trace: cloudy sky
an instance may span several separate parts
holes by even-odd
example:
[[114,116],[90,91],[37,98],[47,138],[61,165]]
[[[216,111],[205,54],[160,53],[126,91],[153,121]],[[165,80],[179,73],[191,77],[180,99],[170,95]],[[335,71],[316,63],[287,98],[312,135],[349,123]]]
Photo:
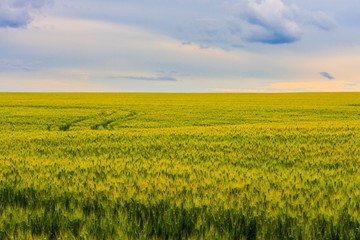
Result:
[[360,1],[348,0],[197,0],[102,0],[0,0],[0,91],[83,91],[138,92],[247,92],[360,91]]

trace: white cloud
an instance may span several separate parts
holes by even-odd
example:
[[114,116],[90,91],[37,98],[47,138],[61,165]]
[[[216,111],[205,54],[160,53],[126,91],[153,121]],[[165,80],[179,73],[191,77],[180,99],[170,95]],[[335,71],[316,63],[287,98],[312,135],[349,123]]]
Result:
[[301,8],[294,4],[288,5],[281,0],[249,0],[247,1],[240,1],[236,7],[239,12],[236,17],[231,19],[232,29],[238,29],[241,31],[233,31],[233,34],[242,34],[247,41],[254,42],[258,42],[270,44],[275,44],[292,43],[300,40],[304,32],[304,27],[310,25],[323,30],[331,30],[335,25],[334,20],[325,13],[317,11],[310,11]]
[[29,24],[33,19],[32,14],[51,2],[51,0],[1,0],[0,5],[0,27],[9,27],[16,28],[25,26]]
[[[220,47],[225,49],[235,47],[235,48],[242,47],[248,42],[258,42],[268,44],[277,44],[292,43],[300,40],[307,31],[307,27],[311,26],[315,29],[328,31],[334,28],[335,24],[335,20],[329,15],[321,11],[311,11],[301,7],[293,3],[284,2],[284,0],[229,0],[225,2],[216,0],[202,2],[203,9],[207,9],[209,13],[204,13],[204,10],[200,11],[199,16],[175,20],[179,21],[176,26],[178,30],[176,37],[187,43],[191,42],[198,43],[202,48],[213,47]],[[160,30],[172,35],[172,30],[164,28]],[[179,8],[179,11],[190,11],[191,4],[185,5],[190,9],[185,9]],[[176,21],[170,17],[165,20],[169,23]],[[217,8],[216,14],[212,10],[212,8]],[[153,20],[148,19],[149,23]],[[158,23],[157,26],[163,26]]]
[[243,17],[247,23],[258,27],[258,31],[249,32],[247,38],[250,41],[274,44],[289,43],[296,41],[300,39],[302,34],[301,29],[298,23],[294,19],[293,13],[289,7],[285,6],[281,0],[264,0],[258,3],[255,1],[250,1],[247,5],[243,13]]

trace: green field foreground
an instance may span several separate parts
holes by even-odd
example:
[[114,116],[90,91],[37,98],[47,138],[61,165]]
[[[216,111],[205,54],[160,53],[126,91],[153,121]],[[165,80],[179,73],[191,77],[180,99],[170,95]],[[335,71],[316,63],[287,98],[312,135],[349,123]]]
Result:
[[0,239],[340,239],[360,239],[360,93],[231,94],[87,93],[0,93]]

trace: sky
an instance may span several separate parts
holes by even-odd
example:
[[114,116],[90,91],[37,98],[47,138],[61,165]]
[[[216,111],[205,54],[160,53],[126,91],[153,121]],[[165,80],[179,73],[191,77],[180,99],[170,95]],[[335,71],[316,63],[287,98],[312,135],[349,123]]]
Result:
[[102,0],[0,0],[0,92],[186,92],[360,92],[360,1],[348,0],[181,0]]

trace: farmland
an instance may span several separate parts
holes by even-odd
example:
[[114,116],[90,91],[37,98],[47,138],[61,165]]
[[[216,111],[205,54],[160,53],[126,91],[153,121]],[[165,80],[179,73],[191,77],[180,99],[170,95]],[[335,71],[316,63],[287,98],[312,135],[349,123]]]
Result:
[[222,94],[95,93],[0,93],[0,239],[360,239],[360,93]]

